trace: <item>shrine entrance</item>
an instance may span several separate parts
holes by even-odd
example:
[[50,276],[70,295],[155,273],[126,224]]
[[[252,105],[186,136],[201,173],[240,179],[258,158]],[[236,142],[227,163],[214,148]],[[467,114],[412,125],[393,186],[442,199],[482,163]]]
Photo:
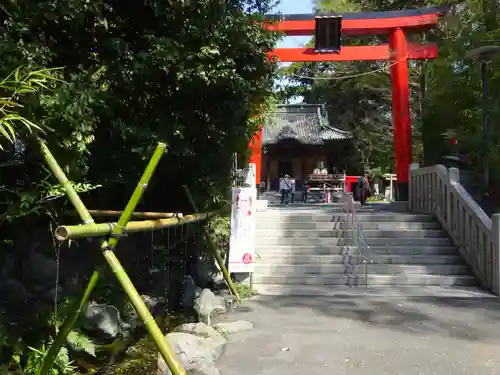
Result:
[[[408,73],[408,60],[435,59],[438,54],[438,47],[432,43],[420,44],[408,42],[406,36],[410,33],[421,32],[436,27],[439,19],[448,9],[447,7],[413,9],[397,11],[314,15],[308,14],[285,15],[280,17],[269,16],[266,29],[281,32],[288,36],[315,36],[316,48],[275,48],[268,56],[277,58],[281,62],[326,62],[384,60],[391,61],[390,70],[392,85],[392,115],[394,127],[394,137],[397,183],[397,199],[405,202],[408,198],[409,167],[412,161],[411,121]],[[364,35],[378,35],[387,36],[388,44],[360,46],[341,46],[341,36],[362,36]],[[262,128],[253,138],[249,146],[253,152],[249,162],[255,164],[257,186],[261,181],[262,149]]]

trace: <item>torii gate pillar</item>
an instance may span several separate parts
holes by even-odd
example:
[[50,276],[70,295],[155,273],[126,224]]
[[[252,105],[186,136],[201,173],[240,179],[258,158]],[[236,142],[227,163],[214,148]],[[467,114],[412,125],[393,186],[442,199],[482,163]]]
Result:
[[390,73],[392,84],[392,113],[394,129],[395,154],[397,183],[397,200],[402,201],[408,201],[409,166],[412,162],[412,140],[410,106],[408,74],[408,50],[406,37],[403,29],[397,28],[389,34],[389,43],[393,56],[394,61],[390,68]]

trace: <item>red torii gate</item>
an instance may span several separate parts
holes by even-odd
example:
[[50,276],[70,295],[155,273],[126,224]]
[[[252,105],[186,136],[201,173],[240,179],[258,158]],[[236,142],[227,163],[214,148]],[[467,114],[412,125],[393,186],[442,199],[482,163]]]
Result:
[[[317,52],[312,48],[275,48],[268,56],[277,58],[282,62],[316,62],[386,60],[391,60],[390,73],[392,84],[392,111],[394,131],[398,200],[407,200],[408,192],[409,166],[412,162],[411,124],[408,73],[408,59],[435,59],[439,53],[436,44],[417,44],[407,42],[406,33],[424,31],[437,26],[439,17],[447,11],[447,7],[414,9],[395,11],[360,13],[342,13],[342,35],[347,36],[376,35],[388,35],[389,44],[366,46],[342,46],[340,51],[331,53]],[[267,30],[278,31],[290,36],[312,36],[315,32],[315,15],[311,14],[284,15],[278,21],[266,24]],[[250,162],[255,164],[257,186],[260,182],[261,176],[262,150],[262,126],[249,144],[252,151]]]

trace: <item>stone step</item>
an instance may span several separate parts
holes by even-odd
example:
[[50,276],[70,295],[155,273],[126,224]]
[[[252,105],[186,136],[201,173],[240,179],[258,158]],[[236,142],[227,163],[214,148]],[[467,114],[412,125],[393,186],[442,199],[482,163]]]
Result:
[[412,244],[400,246],[396,245],[370,245],[369,252],[370,256],[379,255],[411,255],[426,256],[449,255],[458,255],[458,251],[454,246],[449,243],[442,245],[437,246],[435,245],[420,245],[413,243]]
[[[269,255],[260,255],[257,260],[257,264],[282,266],[280,265],[289,265],[304,264],[311,265],[322,264],[326,265],[335,264],[344,264],[345,256],[341,255],[324,255],[302,254],[275,254]],[[463,258],[459,255],[434,255],[430,256],[426,255],[377,255],[369,254],[369,260],[375,264],[406,264],[410,265],[445,264],[451,265],[452,264],[460,265],[465,264]],[[356,263],[357,257],[352,255],[350,263]],[[456,253],[455,249],[452,250]]]
[[[301,246],[294,244],[277,244],[279,245],[265,244],[257,245],[255,251],[261,257],[275,257],[307,255],[313,256],[318,255],[340,255],[348,249],[348,246],[342,246],[332,245],[328,243],[324,244],[313,244],[309,243]],[[458,253],[455,247],[449,244],[438,246],[420,245],[412,244],[404,246],[370,246],[369,251],[369,256],[372,257],[377,255],[396,256],[406,255],[417,256],[457,255]]]
[[[309,230],[299,229],[293,230],[259,229],[256,233],[257,237],[267,238],[271,237],[288,238],[308,238],[312,239],[321,238],[330,238],[328,237],[338,238],[351,237],[351,230],[334,230],[330,229],[326,230],[319,230],[315,229]],[[414,230],[363,230],[362,233],[366,239],[377,238],[399,239],[404,238],[446,238],[447,234],[442,229]]]
[[[338,217],[345,219],[345,215],[340,215],[339,212],[335,212],[330,210],[313,210],[309,211],[305,210],[303,212],[280,210],[270,210],[272,211],[259,212],[256,218],[257,222],[267,222],[271,221],[276,222],[331,222],[339,219]],[[420,214],[384,213],[358,213],[357,216],[359,222],[376,222],[380,223],[403,222],[436,222],[434,215]]]
[[359,274],[353,277],[346,275],[312,275],[300,277],[292,277],[276,275],[272,276],[261,276],[253,275],[253,285],[258,290],[258,284],[287,285],[330,285],[375,286],[379,285],[406,286],[412,285],[417,286],[428,286],[432,285],[439,286],[473,286],[477,285],[477,281],[475,277],[471,275],[455,275],[451,276],[441,275],[419,274],[391,275],[384,275],[368,274],[366,280],[364,275]]
[[[324,264],[305,264],[287,265],[265,264],[256,264],[254,272],[254,278],[269,277],[299,278],[306,276],[316,276],[320,277],[329,276],[337,276],[347,273],[360,275],[365,273],[365,265]],[[465,265],[432,264],[418,265],[392,264],[367,264],[367,271],[369,275],[418,275],[422,274],[426,275],[444,275],[448,276],[455,275],[469,275],[470,271],[469,267]]]
[[361,212],[356,215],[357,218],[360,223],[367,222],[436,222],[434,215],[422,214],[396,213],[365,213]]
[[[258,221],[256,225],[257,230],[263,229],[276,230],[284,229],[293,230],[300,229],[309,230],[347,229],[353,226],[343,222],[334,223],[330,221],[318,222],[311,221],[295,222],[290,222],[270,220],[271,221]],[[434,222],[361,222],[360,225],[362,230],[411,230],[434,229],[441,229],[441,225],[436,221]]]
[[[282,245],[305,246],[311,246],[311,245],[324,247],[327,246],[341,246],[350,245],[354,242],[349,238],[321,237],[322,238],[299,237],[295,238],[291,237],[269,236],[261,236],[257,235],[255,241],[256,246],[269,245]],[[438,238],[407,237],[403,238],[386,238],[382,237],[378,238],[366,238],[366,241],[369,246],[444,246],[451,245],[451,239],[442,237]]]
[[[330,285],[280,285],[256,284],[253,289],[261,296],[309,296],[326,297],[341,298],[346,298],[360,296],[375,298],[382,298],[385,302],[387,298],[402,297],[406,298],[411,297],[423,297],[458,298],[497,298],[496,296],[488,293],[478,288],[474,287],[460,286],[462,287],[434,286],[374,286],[353,288],[348,286]],[[260,298],[259,296],[254,298]]]
[[[317,208],[318,206],[322,206],[326,205],[331,206],[338,206],[340,207],[344,205],[337,200],[329,203],[325,203],[320,200],[319,196],[313,197],[308,197],[308,203],[301,203],[301,196],[296,195],[294,204],[289,201],[288,207],[300,209],[298,208],[304,207]],[[267,199],[269,207],[276,207],[276,208],[285,206],[281,203],[281,197],[274,198],[268,199],[264,197],[263,199]],[[357,206],[361,206],[360,205],[357,201]]]

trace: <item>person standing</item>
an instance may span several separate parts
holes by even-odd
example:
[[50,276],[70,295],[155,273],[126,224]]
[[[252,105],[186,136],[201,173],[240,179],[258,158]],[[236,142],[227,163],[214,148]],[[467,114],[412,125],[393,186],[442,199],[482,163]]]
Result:
[[307,179],[303,184],[303,190],[302,201],[303,203],[307,203],[308,193],[309,195],[310,188],[308,184],[308,183]]
[[359,177],[356,188],[356,194],[357,200],[359,200],[362,206],[366,205],[366,202],[371,193],[371,190],[369,181],[368,176],[368,172],[365,172],[363,176]]
[[295,200],[295,194],[296,182],[295,178],[291,177],[290,180],[290,185],[291,203],[293,204]]
[[291,185],[290,176],[287,174],[285,174],[284,178],[280,180],[281,203],[282,204],[288,205],[289,201],[289,197],[291,189]]

